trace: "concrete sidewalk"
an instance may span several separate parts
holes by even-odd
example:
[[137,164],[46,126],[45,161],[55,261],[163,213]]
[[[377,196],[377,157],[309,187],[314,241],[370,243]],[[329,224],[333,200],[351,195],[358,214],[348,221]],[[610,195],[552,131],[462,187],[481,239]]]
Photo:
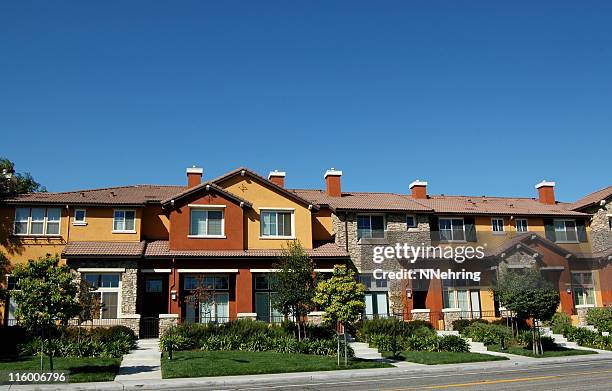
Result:
[[568,363],[574,363],[578,366],[588,366],[598,361],[612,361],[612,353],[581,356],[569,356],[554,358],[545,358],[526,361],[511,360],[482,362],[459,364],[427,365],[411,365],[389,368],[345,370],[314,372],[303,372],[274,374],[192,378],[166,379],[116,380],[112,382],[24,386],[25,385],[0,386],[0,390],[59,390],[64,391],[79,390],[147,390],[201,389],[214,389],[244,386],[248,385],[253,387],[279,383],[288,384],[300,382],[305,385],[328,381],[355,380],[370,378],[374,376],[382,377],[419,376],[427,375],[434,376],[442,376],[446,373],[460,374],[460,372],[525,368]]
[[159,339],[142,339],[137,341],[137,348],[124,356],[118,374],[115,379],[115,382],[130,381],[153,380],[161,380],[161,354],[159,350]]

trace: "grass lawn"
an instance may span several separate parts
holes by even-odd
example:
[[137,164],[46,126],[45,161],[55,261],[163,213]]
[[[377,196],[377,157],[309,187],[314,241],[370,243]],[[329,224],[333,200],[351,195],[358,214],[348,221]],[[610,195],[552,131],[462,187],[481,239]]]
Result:
[[[595,354],[598,352],[584,350],[570,349],[558,346],[553,350],[548,349],[548,350],[545,349],[543,355],[534,356],[532,352],[531,348],[527,348],[520,346],[511,346],[502,352],[506,353],[525,356],[539,358],[555,357],[576,355]],[[488,350],[495,351],[500,351],[499,346],[496,345],[492,346],[487,346]]]
[[[69,382],[94,382],[113,381],[121,363],[121,359],[103,358],[77,358],[59,357],[53,359],[54,365],[54,370],[65,370],[69,371]],[[23,370],[38,371],[40,368],[40,357],[18,357],[20,358],[0,359],[0,370]],[[49,361],[48,356],[44,358],[44,369],[48,371]]]
[[416,363],[431,365],[441,364],[462,363],[505,360],[508,358],[484,354],[468,352],[438,352],[416,351],[403,351],[400,356],[395,359],[402,361],[408,361]]
[[174,353],[174,359],[169,361],[166,354],[161,360],[162,378],[200,377],[276,373],[314,371],[322,371],[342,369],[354,369],[391,367],[390,364],[355,359],[349,361],[349,367],[337,366],[337,358],[302,354],[286,354],[274,352],[219,351],[180,351]]

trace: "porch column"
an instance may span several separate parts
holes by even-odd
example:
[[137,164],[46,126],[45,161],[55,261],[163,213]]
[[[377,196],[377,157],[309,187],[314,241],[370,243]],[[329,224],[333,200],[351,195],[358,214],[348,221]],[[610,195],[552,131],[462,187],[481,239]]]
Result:
[[591,304],[583,304],[581,305],[577,305],[575,306],[576,308],[578,320],[578,326],[581,326],[586,327],[587,325],[587,315],[588,311],[590,308],[594,308],[595,306]]
[[444,324],[444,330],[449,331],[450,331],[454,330],[453,326],[453,322],[460,319],[462,310],[461,308],[446,308],[442,309]]
[[[254,309],[253,302],[252,274],[249,268],[241,268],[236,275],[236,313],[244,316],[242,317],[251,317]],[[243,315],[248,314],[250,315]]]

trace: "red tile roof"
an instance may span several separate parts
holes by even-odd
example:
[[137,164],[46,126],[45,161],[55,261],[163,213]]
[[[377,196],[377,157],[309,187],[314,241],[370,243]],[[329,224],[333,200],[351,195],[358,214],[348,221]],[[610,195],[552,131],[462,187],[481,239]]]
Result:
[[140,258],[144,253],[146,243],[145,241],[135,242],[112,242],[90,241],[85,241],[81,242],[77,241],[71,241],[66,244],[61,256],[65,258],[78,257],[131,257]]
[[[192,257],[264,257],[268,258],[281,256],[285,253],[280,249],[260,249],[238,250],[170,250],[168,241],[161,240],[148,243],[145,253],[145,258]],[[327,243],[313,249],[305,249],[305,251],[310,257],[317,258],[348,258],[349,256],[345,249],[333,243]]]
[[612,196],[612,185],[607,187],[599,190],[589,194],[572,204],[568,204],[568,207],[573,210],[579,210],[593,205],[600,202],[600,201],[608,198]]
[[248,201],[229,192],[215,184],[210,182],[206,182],[185,190],[181,192],[163,200],[161,202],[164,207],[173,201],[176,201],[195,193],[199,191],[204,190],[207,186],[211,189],[223,195],[228,198],[233,200],[237,203],[242,203],[249,208],[253,205]]
[[320,205],[327,205],[334,210],[351,210],[398,211],[431,212],[431,208],[421,204],[409,196],[391,193],[349,192],[342,192],[342,197],[333,197],[328,195],[325,191],[319,190],[295,189],[292,191],[300,196]]

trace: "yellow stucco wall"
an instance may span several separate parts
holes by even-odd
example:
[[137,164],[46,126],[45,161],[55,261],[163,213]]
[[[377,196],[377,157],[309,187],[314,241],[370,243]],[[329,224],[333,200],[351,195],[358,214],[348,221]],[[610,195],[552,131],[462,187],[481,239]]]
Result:
[[331,240],[333,235],[332,220],[331,216],[332,212],[328,209],[322,209],[312,214],[312,218],[313,240],[322,241],[327,241]]
[[488,316],[494,313],[495,309],[494,302],[494,298],[492,290],[484,287],[482,287],[480,291],[480,298],[481,310],[484,314]]
[[156,205],[152,206],[146,206],[142,212],[142,219],[141,224],[142,230],[141,234],[142,238],[146,238],[148,240],[168,240],[169,236],[169,220],[167,216],[162,213],[161,206]]
[[[71,212],[70,221],[71,222],[68,240],[73,241],[140,241],[140,233],[142,212],[141,208],[124,208],[102,207],[85,207],[87,208],[75,207],[78,209],[86,209],[86,221],[87,225],[81,226],[72,224],[74,217],[74,208],[70,207]],[[117,233],[113,232],[113,221],[114,213],[115,209],[136,210],[135,233]]]
[[253,208],[245,211],[246,225],[245,223],[246,237],[245,243],[247,248],[256,249],[275,249],[282,248],[288,239],[265,239],[260,237],[260,208],[290,208],[294,209],[294,215],[295,239],[299,240],[304,248],[308,249],[312,248],[312,232],[311,211],[304,205],[269,187],[263,184],[263,182],[248,176],[238,176],[228,179],[218,185],[234,194],[252,203]]

